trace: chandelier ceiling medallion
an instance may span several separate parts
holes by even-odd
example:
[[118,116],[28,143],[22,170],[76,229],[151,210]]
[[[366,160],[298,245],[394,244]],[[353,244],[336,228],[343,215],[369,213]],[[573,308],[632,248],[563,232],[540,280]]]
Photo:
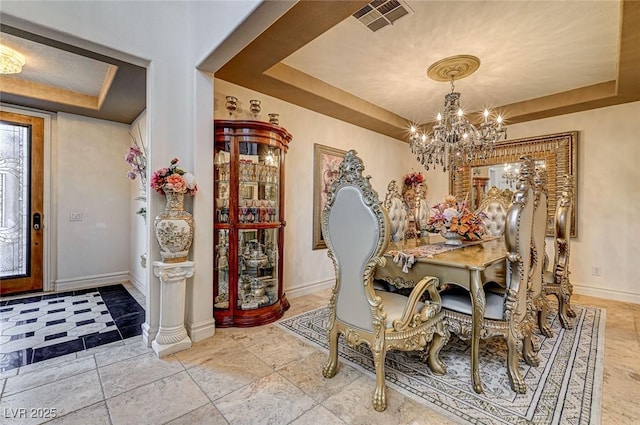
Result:
[[493,150],[495,142],[506,136],[506,129],[499,114],[494,121],[489,111],[485,109],[480,124],[474,125],[466,118],[460,105],[460,93],[455,91],[454,81],[469,76],[478,69],[480,62],[477,57],[468,55],[458,55],[439,60],[428,68],[427,74],[432,80],[441,82],[450,81],[451,85],[451,92],[445,96],[445,103],[444,110],[438,113],[436,121],[431,129],[431,133],[421,130],[417,125],[412,125],[410,129],[409,143],[411,151],[416,155],[418,160],[427,170],[441,166],[444,171],[455,171],[457,167],[476,159],[485,160]]
[[22,68],[25,64],[25,59],[23,55],[12,49],[3,45],[0,45],[0,74],[16,74],[21,72]]

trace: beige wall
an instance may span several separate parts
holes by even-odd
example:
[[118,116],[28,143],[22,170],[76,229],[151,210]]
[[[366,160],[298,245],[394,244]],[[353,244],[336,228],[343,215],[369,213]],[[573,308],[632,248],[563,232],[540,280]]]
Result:
[[[640,102],[625,104],[509,126],[509,137],[513,139],[576,130],[578,131],[578,237],[571,240],[570,270],[574,291],[578,293],[636,303],[640,303],[640,288],[634,266],[640,247],[640,168],[637,161],[640,156],[640,143],[637,138],[640,133]],[[601,267],[601,276],[593,276],[592,267]]]
[[[57,142],[52,152],[56,171],[52,176],[56,189],[54,202],[57,238],[52,245],[57,258],[55,279],[57,291],[69,288],[88,287],[103,283],[119,282],[127,279],[129,274],[129,224],[132,214],[129,198],[129,182],[126,176],[127,167],[124,158],[128,145],[128,125],[69,114],[58,113],[55,138]],[[81,215],[81,221],[70,221],[71,213]]]

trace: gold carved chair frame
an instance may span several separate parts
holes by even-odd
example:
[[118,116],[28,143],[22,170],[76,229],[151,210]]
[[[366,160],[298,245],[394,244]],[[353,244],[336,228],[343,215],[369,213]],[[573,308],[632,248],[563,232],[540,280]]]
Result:
[[536,160],[544,160],[547,174],[548,206],[547,214],[546,235],[552,238],[555,234],[554,227],[554,219],[557,203],[561,196],[563,186],[562,181],[563,175],[568,174],[574,177],[574,200],[571,218],[571,226],[570,237],[577,237],[577,131],[567,132],[506,141],[496,143],[494,150],[485,161],[475,160],[469,164],[459,168],[458,173],[450,175],[450,192],[458,199],[464,199],[472,190],[472,171],[473,167],[519,162],[521,156],[527,155]]

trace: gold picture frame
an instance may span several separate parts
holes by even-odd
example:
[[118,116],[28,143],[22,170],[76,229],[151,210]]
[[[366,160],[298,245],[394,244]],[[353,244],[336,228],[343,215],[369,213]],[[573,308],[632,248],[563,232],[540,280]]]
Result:
[[313,232],[312,249],[326,249],[326,244],[322,236],[321,225],[321,217],[322,211],[326,202],[326,196],[331,187],[331,184],[336,177],[339,170],[339,165],[346,154],[346,151],[318,144],[314,144],[314,157],[313,161],[314,165],[313,180]]
[[547,236],[554,237],[554,219],[557,202],[561,195],[564,174],[574,175],[573,204],[571,219],[571,237],[577,237],[578,189],[577,149],[578,131],[560,133],[506,141],[496,143],[494,150],[486,160],[473,160],[470,165],[461,167],[456,175],[450,174],[450,193],[461,199],[470,196],[473,189],[472,182],[472,168],[476,167],[519,162],[522,155],[529,155],[535,160],[544,160],[546,166],[548,198],[547,225]]

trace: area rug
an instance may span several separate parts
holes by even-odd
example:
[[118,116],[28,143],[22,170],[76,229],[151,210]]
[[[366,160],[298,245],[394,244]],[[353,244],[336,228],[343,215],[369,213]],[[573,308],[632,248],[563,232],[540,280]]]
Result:
[[[386,360],[386,382],[388,386],[462,424],[600,424],[604,355],[604,335],[605,311],[597,308],[573,305],[577,316],[574,320],[574,329],[564,330],[553,313],[549,318],[552,324],[553,338],[538,336],[540,365],[532,368],[521,361],[520,365],[527,387],[527,394],[519,395],[511,391],[506,368],[506,345],[500,337],[481,341],[480,370],[485,393],[477,395],[472,388],[470,376],[470,346],[453,335],[442,351],[441,358],[447,366],[447,373],[442,376],[434,375],[420,359],[418,353],[388,352]],[[328,306],[280,321],[276,324],[307,342],[328,352],[326,333],[329,313]],[[350,348],[341,335],[339,339],[339,360],[375,377],[371,352],[364,346]]]

